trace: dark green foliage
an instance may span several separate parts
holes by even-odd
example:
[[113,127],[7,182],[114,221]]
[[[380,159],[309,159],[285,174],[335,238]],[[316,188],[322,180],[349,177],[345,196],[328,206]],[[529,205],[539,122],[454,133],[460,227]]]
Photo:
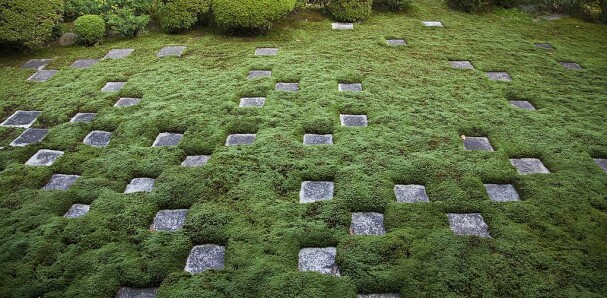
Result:
[[212,8],[215,21],[220,28],[226,31],[235,32],[266,31],[277,21],[284,16],[292,11],[295,7],[295,0],[243,0],[239,1],[223,0],[213,0],[212,4]]
[[374,0],[372,5],[391,11],[404,11],[410,9],[413,2],[413,0]]
[[38,45],[46,41],[52,36],[53,28],[60,19],[63,7],[63,0],[0,0],[0,45],[22,45],[31,46]]
[[327,5],[327,8],[329,12],[336,20],[346,22],[352,22],[361,21],[367,18],[371,14],[372,8],[373,0],[330,0]]
[[83,15],[92,14],[102,15],[104,18],[108,15],[113,13],[118,10],[123,9],[131,10],[134,15],[149,15],[152,7],[152,0],[106,0],[102,1],[96,0],[65,0],[65,7],[64,16],[67,21],[76,19],[78,17]]
[[150,19],[149,15],[136,15],[132,9],[119,9],[112,12],[107,15],[107,23],[110,29],[121,34],[125,36],[134,36],[144,30]]
[[188,30],[208,14],[210,7],[210,0],[174,0],[172,1],[168,1],[160,5],[158,13],[159,15],[159,21],[162,29],[168,32],[178,32]]
[[105,33],[105,23],[103,19],[99,16],[95,15],[85,15],[77,18],[74,24],[74,31],[77,35],[78,42],[85,45],[93,45],[98,43],[104,37]]
[[519,0],[492,0],[492,2],[494,5],[506,8],[512,8],[529,1]]
[[484,10],[487,8],[491,1],[487,0],[448,0],[447,2],[449,7],[453,9],[459,10],[467,12],[472,13]]

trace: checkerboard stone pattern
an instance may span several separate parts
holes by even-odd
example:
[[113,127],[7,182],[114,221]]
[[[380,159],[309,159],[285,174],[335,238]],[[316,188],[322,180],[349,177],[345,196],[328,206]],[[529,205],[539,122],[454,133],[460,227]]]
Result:
[[124,192],[125,193],[150,192],[152,191],[155,183],[155,179],[149,178],[133,178],[127,186]]
[[302,248],[299,252],[298,269],[303,272],[308,271],[317,272],[323,274],[328,274],[338,276],[340,276],[340,272],[335,260],[336,256],[336,247],[325,247],[323,248]]
[[83,216],[89,212],[90,208],[90,206],[85,204],[73,204],[70,208],[64,215],[64,217],[69,218],[77,218]]
[[437,21],[423,21],[422,24],[427,27],[444,27],[442,23],[443,22]]
[[368,122],[367,117],[366,115],[356,115],[344,114],[340,114],[340,121],[342,126],[349,127],[364,127],[368,126]]
[[76,60],[71,66],[73,68],[78,68],[82,69],[89,68],[93,66],[99,62],[99,59],[78,59],[80,60]]
[[60,157],[65,153],[62,151],[51,150],[45,149],[41,149],[43,150],[40,150],[29,159],[25,164],[31,166],[50,166]]
[[272,73],[272,71],[264,70],[251,70],[253,71],[249,71],[249,73],[247,79],[251,80],[252,79],[266,77],[271,77]]
[[91,131],[85,138],[83,141],[84,144],[89,145],[95,147],[101,147],[99,148],[105,147],[110,144],[110,139],[112,134],[111,132],[101,131]]
[[68,190],[75,181],[81,177],[77,175],[54,174],[50,179],[46,185],[41,189],[44,190]]
[[531,103],[527,101],[512,100],[508,102],[515,107],[526,110],[535,110],[535,108]]
[[329,145],[333,144],[333,138],[332,134],[323,134],[325,135],[317,134],[306,134],[304,135],[304,139],[303,141],[304,145]]
[[301,183],[300,198],[300,203],[310,203],[319,201],[330,200],[333,198],[334,188],[334,182],[328,181],[305,181]]
[[10,143],[10,146],[21,147],[40,142],[44,140],[47,135],[49,130],[47,129],[28,128],[18,137]]
[[156,56],[160,58],[165,57],[172,56],[179,57],[182,55],[186,48],[185,46],[167,46],[165,47],[164,47],[158,52]]
[[121,287],[116,296],[116,298],[155,298],[157,294],[158,288],[139,288],[125,287]]
[[486,72],[486,76],[490,79],[488,80],[497,81],[512,81],[512,77],[506,72]]
[[536,48],[544,49],[548,49],[550,50],[554,49],[552,45],[548,43],[537,43],[535,44]]
[[492,201],[500,202],[519,201],[520,199],[519,195],[513,185],[509,184],[485,184],[486,191],[489,197]]
[[29,69],[40,70],[45,69],[43,68],[53,60],[51,59],[31,59],[21,66],[21,68],[25,68]]
[[384,215],[380,213],[370,212],[360,212],[358,213],[352,213],[351,226],[351,230],[353,235],[385,235],[384,220]]
[[463,60],[461,61],[449,61],[449,65],[453,68],[460,69],[474,69],[474,67],[470,61],[467,61]]
[[578,70],[582,69],[582,68],[579,64],[572,62],[559,62],[559,64],[563,67],[567,69]]
[[78,113],[71,118],[70,122],[73,123],[85,123],[90,122],[95,118],[96,114],[97,113]]
[[138,98],[120,98],[114,105],[114,107],[128,107],[136,105],[140,103],[142,99]]
[[3,122],[0,125],[6,127],[12,127],[29,128],[37,119],[37,117],[42,113],[39,111],[26,111],[18,110]]
[[489,233],[487,224],[485,223],[483,218],[481,214],[477,213],[463,214],[457,214],[449,213],[447,215],[449,223],[451,229],[455,235],[470,236],[476,236],[486,238],[491,238]]
[[353,23],[332,23],[332,29],[335,30],[353,30],[354,28],[354,27]]
[[241,98],[240,100],[239,107],[263,107],[265,104],[266,97],[248,97],[246,98]]
[[360,294],[356,297],[361,298],[399,298],[401,297],[400,294],[396,293],[383,293],[379,294]]
[[126,57],[130,55],[134,50],[135,49],[113,49],[109,51],[103,59],[121,59]]
[[45,82],[49,80],[53,77],[58,73],[58,70],[39,70],[34,74],[27,79],[28,81],[39,82]]
[[160,210],[156,215],[153,221],[151,229],[157,231],[176,231],[182,228],[185,223],[186,218],[188,211],[187,209],[178,209],[174,210]]
[[593,159],[598,166],[604,171],[607,172],[607,159],[601,158],[596,158],[594,159]]
[[126,82],[107,82],[105,86],[101,89],[101,92],[116,92],[122,89],[126,84]]
[[210,160],[210,156],[204,155],[198,155],[196,156],[187,156],[185,160],[181,163],[181,166],[188,167],[199,167],[203,166]]
[[361,83],[341,83],[339,84],[338,85],[338,91],[343,92],[347,91],[350,92],[361,92],[363,91]]
[[228,146],[248,145],[254,143],[256,139],[256,134],[232,134],[227,137],[225,145]]
[[463,142],[465,150],[484,151],[494,151],[494,150],[489,141],[488,138],[484,137],[463,137]]
[[193,274],[201,272],[212,269],[223,269],[225,265],[225,247],[213,244],[207,244],[203,245],[198,245],[193,247],[187,259],[186,265],[184,269],[185,271]]
[[425,186],[421,185],[395,185],[394,190],[397,202],[402,203],[411,203],[426,202],[430,202],[426,192]]
[[520,159],[510,159],[510,163],[516,168],[518,173],[522,175],[535,174],[546,174],[550,172],[539,159],[533,158],[522,158]]
[[255,51],[255,56],[275,56],[278,54],[279,50],[278,48],[257,48]]
[[152,147],[162,147],[173,146],[177,146],[182,139],[183,138],[183,134],[175,133],[160,133],[152,145]]
[[403,39],[388,39],[387,41],[386,39],[386,44],[392,46],[405,46],[407,45],[405,40]]
[[299,91],[299,83],[277,83],[275,87],[276,92],[277,91],[288,92],[295,92]]

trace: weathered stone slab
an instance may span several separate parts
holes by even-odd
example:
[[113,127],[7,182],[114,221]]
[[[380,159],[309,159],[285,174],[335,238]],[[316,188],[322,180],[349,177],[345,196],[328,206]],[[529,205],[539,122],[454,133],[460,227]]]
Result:
[[21,68],[25,68],[37,70],[41,70],[45,68],[44,67],[52,61],[52,59],[31,59],[21,66]]
[[126,82],[107,82],[105,86],[101,89],[101,92],[116,92],[122,89],[126,84]]
[[578,70],[582,69],[582,68],[579,64],[572,62],[559,62],[559,64],[563,67],[567,69]]
[[160,133],[157,137],[152,146],[153,147],[177,146],[182,139],[183,138],[183,134],[175,133]]
[[75,123],[83,123],[90,122],[95,118],[96,114],[97,113],[77,113],[70,121],[70,122]]
[[330,200],[333,198],[334,188],[334,182],[328,181],[305,181],[301,183],[300,198],[300,203],[309,203],[319,201]]
[[484,137],[471,137],[465,136],[467,137],[463,137],[463,142],[465,150],[487,151],[494,151],[494,150],[489,141],[488,138]]
[[228,146],[246,145],[254,143],[256,139],[256,134],[232,134],[227,137],[225,145]]
[[360,294],[359,293],[358,298],[400,298],[400,294],[396,293],[382,293],[380,294]]
[[70,188],[70,186],[81,176],[75,175],[53,174],[48,183],[41,189],[44,190],[66,190]]
[[343,92],[347,91],[350,92],[361,92],[363,91],[361,83],[341,83],[339,84],[338,85],[338,91]]
[[449,63],[452,68],[463,69],[474,69],[474,67],[471,63],[470,61],[449,61]]
[[290,92],[295,92],[299,91],[299,83],[277,83],[275,87],[276,92],[277,91]]
[[304,145],[329,145],[333,144],[333,138],[332,134],[323,134],[325,135],[317,134],[306,134],[304,135],[304,139],[303,141]]
[[490,233],[489,235],[488,227],[480,213],[460,214],[456,214],[451,213],[447,214],[449,223],[451,229],[455,235],[472,236],[477,236],[487,238],[491,238]]
[[75,33],[71,32],[67,32],[57,39],[57,44],[60,46],[66,47],[67,46],[72,46],[76,44],[77,40],[77,36]]
[[274,56],[278,54],[279,50],[278,48],[257,48],[255,51],[255,55],[258,56]]
[[512,81],[512,79],[510,75],[506,72],[486,72],[486,75],[490,80],[495,81]]
[[84,144],[89,145],[95,147],[105,147],[110,143],[110,139],[112,134],[111,132],[101,131],[91,131],[85,138],[83,141]]
[[153,222],[151,229],[157,231],[175,231],[181,229],[185,222],[188,211],[187,209],[177,209],[175,210],[160,210],[156,215]]
[[407,45],[405,40],[403,39],[389,39],[385,41],[388,45],[395,46],[405,46]]
[[519,201],[520,197],[513,185],[509,184],[484,184],[489,197],[492,201],[501,202],[515,201]]
[[18,137],[10,143],[10,146],[21,147],[40,142],[44,140],[47,135],[49,130],[47,129],[28,128]]
[[340,121],[342,126],[349,127],[364,127],[368,126],[367,116],[365,115],[358,115],[340,114]]
[[380,213],[370,212],[362,212],[360,213],[352,213],[351,227],[351,231],[353,235],[385,235],[384,220],[384,215]]
[[598,166],[603,170],[606,172],[607,172],[607,159],[600,158],[597,158],[593,159]]
[[84,68],[89,68],[93,66],[99,62],[99,59],[80,59],[76,61],[70,66],[73,68],[79,68],[83,69]]
[[155,298],[157,295],[158,288],[140,288],[122,287],[117,294],[116,298]]
[[531,103],[527,101],[511,100],[509,102],[511,105],[521,109],[530,110],[535,110],[535,108]]
[[130,55],[134,50],[135,49],[113,49],[109,51],[103,59],[121,59]]
[[212,269],[223,269],[225,265],[225,247],[213,244],[206,244],[204,245],[198,245],[193,247],[187,259],[186,265],[184,270],[192,274],[201,272]]
[[199,167],[203,166],[210,160],[210,156],[204,155],[199,155],[197,156],[187,156],[185,160],[182,162],[181,166],[188,167]]
[[65,153],[63,151],[59,151],[43,149],[41,150],[40,150],[29,159],[25,164],[31,166],[50,166],[60,157]]
[[27,79],[28,81],[39,82],[45,82],[49,80],[53,77],[58,73],[58,70],[39,70],[34,74]]
[[299,253],[298,267],[299,271],[309,271],[318,272],[322,274],[328,274],[338,276],[340,276],[340,272],[335,260],[336,256],[336,247],[326,247],[324,248],[302,248]]
[[90,209],[90,205],[80,204],[73,204],[70,208],[64,215],[64,217],[69,218],[77,218],[83,216],[88,213]]
[[160,58],[170,56],[174,56],[178,57],[182,56],[182,55],[186,48],[186,46],[168,46],[164,47],[158,52],[156,56]]
[[142,99],[138,98],[120,98],[114,105],[114,107],[128,107],[136,105],[140,103]]
[[522,175],[533,174],[546,174],[551,172],[543,165],[540,159],[532,158],[523,158],[519,159],[510,159],[510,163],[517,168],[518,173]]
[[241,98],[240,100],[239,107],[263,107],[265,104],[266,97],[256,97],[254,98]]
[[396,196],[397,202],[404,203],[430,202],[426,193],[425,186],[421,185],[395,185],[394,190]]
[[15,127],[28,128],[35,122],[37,118],[41,113],[41,111],[26,111],[18,110],[12,115],[0,124],[0,126],[11,127]]
[[249,73],[247,79],[251,80],[252,79],[264,77],[271,77],[272,73],[272,71],[262,70],[251,70],[253,71],[249,71]]
[[124,192],[125,193],[147,192],[151,192],[153,189],[155,181],[155,179],[149,178],[133,178],[127,186]]
[[332,29],[335,30],[353,30],[354,28],[354,27],[353,23],[332,23]]
[[423,25],[427,27],[444,27],[442,23],[443,22],[437,21],[422,21]]
[[554,49],[552,45],[548,43],[537,43],[535,44],[536,48],[545,49]]

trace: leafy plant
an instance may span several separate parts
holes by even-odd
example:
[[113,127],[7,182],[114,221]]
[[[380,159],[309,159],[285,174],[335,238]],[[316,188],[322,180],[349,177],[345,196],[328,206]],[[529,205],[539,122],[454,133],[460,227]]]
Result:
[[402,11],[406,10],[410,8],[413,1],[411,0],[374,0],[374,5],[381,8],[391,11]]
[[339,21],[353,22],[357,21],[361,21],[367,18],[371,14],[372,8],[373,0],[331,0],[328,4],[327,8],[329,12],[333,17]]
[[0,0],[0,43],[5,44],[11,44],[31,46],[47,41],[52,35],[53,28],[60,19],[63,6],[62,0]]
[[134,9],[119,9],[112,12],[107,15],[107,23],[110,29],[114,31],[122,34],[126,36],[134,36],[143,31],[150,20],[150,15],[136,15]]
[[74,29],[77,36],[78,42],[85,45],[93,45],[97,43],[104,37],[105,33],[105,22],[100,16],[96,15],[85,15],[78,18],[74,23]]
[[159,20],[162,29],[169,32],[177,32],[189,29],[198,22],[202,20],[208,13],[210,9],[210,0],[172,0],[160,5],[159,10]]
[[448,6],[453,9],[459,10],[471,13],[477,12],[486,9],[490,3],[489,0],[448,0]]
[[212,6],[215,21],[219,27],[226,31],[267,31],[272,25],[272,24],[290,12],[294,10],[295,6],[295,0],[242,0],[238,1],[228,0],[214,0]]

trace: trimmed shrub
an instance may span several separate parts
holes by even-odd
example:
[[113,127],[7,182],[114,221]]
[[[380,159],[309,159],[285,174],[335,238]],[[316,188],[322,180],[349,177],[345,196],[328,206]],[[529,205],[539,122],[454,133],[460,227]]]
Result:
[[448,6],[453,9],[459,10],[472,13],[486,9],[490,3],[489,2],[488,0],[448,0]]
[[162,29],[169,32],[176,32],[188,30],[203,18],[210,10],[210,0],[172,0],[174,1],[169,1],[160,6],[159,11],[159,21]]
[[212,8],[215,21],[222,30],[235,32],[242,31],[265,31],[269,29],[273,23],[277,21],[295,9],[296,0],[213,0]]
[[381,8],[391,11],[402,11],[407,10],[410,8],[413,1],[411,0],[374,0],[374,5]]
[[99,16],[95,15],[83,15],[85,16],[78,17],[74,23],[74,30],[77,36],[77,39],[80,44],[89,45],[93,45],[97,43],[104,37],[105,33],[105,23],[103,19]]
[[147,15],[136,15],[134,9],[118,9],[113,11],[106,16],[106,20],[108,25],[110,29],[114,31],[122,34],[125,36],[134,36],[143,31],[149,22],[151,18]]
[[6,44],[23,45],[30,46],[42,43],[48,40],[52,35],[54,25],[60,20],[63,7],[63,0],[0,0],[0,43]]
[[351,22],[361,21],[368,17],[371,14],[373,1],[371,0],[332,0],[328,3],[327,8],[330,14],[338,21]]

